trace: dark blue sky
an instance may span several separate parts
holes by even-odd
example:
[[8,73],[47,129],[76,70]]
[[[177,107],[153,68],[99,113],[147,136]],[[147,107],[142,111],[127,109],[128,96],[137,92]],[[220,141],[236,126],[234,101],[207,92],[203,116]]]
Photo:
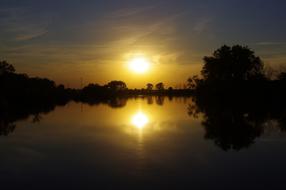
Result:
[[[102,83],[117,78],[128,81],[132,79],[131,86],[138,86],[148,81],[162,80],[171,84],[180,83],[179,79],[170,78],[169,72],[173,71],[185,78],[190,75],[198,72],[202,64],[201,60],[204,55],[208,55],[214,50],[224,44],[232,45],[237,44],[247,45],[254,49],[258,55],[262,57],[265,63],[274,67],[286,64],[286,1],[280,0],[202,0],[198,1],[186,0],[90,0],[51,0],[47,1],[41,0],[0,0],[0,59],[6,59],[15,65],[17,70],[35,75],[49,77],[57,81],[76,86],[75,74],[82,76],[89,82],[98,82]],[[159,74],[139,77],[129,75],[123,65],[128,57],[139,52],[149,58],[154,64],[154,72],[160,70]],[[116,74],[114,68],[118,69]]]

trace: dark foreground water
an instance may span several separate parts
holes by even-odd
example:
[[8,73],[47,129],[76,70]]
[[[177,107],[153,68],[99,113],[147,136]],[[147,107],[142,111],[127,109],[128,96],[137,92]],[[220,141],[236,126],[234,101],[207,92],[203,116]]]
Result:
[[286,135],[281,130],[277,121],[271,120],[264,122],[261,128],[253,130],[233,131],[224,132],[222,128],[210,127],[203,113],[197,114],[195,118],[190,115],[190,107],[193,102],[189,99],[152,99],[129,99],[124,107],[113,106],[102,104],[93,106],[71,102],[65,106],[57,107],[54,111],[44,114],[31,116],[27,119],[13,122],[14,129],[0,137],[0,188],[4,190],[11,189],[192,189],[286,189]]

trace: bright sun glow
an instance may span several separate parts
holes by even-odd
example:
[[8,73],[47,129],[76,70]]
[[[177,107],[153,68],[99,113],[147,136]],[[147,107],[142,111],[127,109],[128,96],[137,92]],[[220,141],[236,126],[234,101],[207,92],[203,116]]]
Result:
[[150,66],[150,63],[146,58],[142,57],[136,57],[132,59],[129,62],[129,66],[130,70],[136,73],[141,74],[145,73],[149,70]]
[[132,117],[131,122],[134,126],[135,127],[139,129],[142,129],[143,128],[148,124],[149,120],[149,119],[146,114],[145,114],[140,111],[140,112],[137,113]]

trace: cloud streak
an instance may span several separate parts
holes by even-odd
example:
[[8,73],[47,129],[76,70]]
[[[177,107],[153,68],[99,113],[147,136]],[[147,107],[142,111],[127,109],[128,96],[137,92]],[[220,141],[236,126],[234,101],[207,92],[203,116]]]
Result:
[[50,17],[47,15],[42,15],[35,18],[30,15],[30,11],[32,11],[27,7],[16,7],[18,8],[14,8],[4,9],[0,10],[0,15],[4,15],[3,16],[0,20],[0,27],[2,28],[2,32],[5,37],[4,41],[25,41],[30,40],[41,37],[47,33],[48,33],[48,26],[50,22]]

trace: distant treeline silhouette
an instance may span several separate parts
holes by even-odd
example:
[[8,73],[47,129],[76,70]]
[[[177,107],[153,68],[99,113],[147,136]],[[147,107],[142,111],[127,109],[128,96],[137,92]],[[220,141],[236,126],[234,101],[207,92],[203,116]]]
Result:
[[111,81],[111,82],[105,85],[94,84],[90,84],[85,87],[81,90],[78,90],[77,96],[75,96],[75,100],[80,101],[103,101],[107,99],[112,99],[118,97],[135,97],[140,95],[145,96],[189,96],[192,94],[192,90],[188,89],[172,89],[174,88],[170,87],[167,89],[164,88],[164,84],[160,83],[156,84],[156,89],[153,89],[153,85],[149,83],[146,85],[146,89],[128,89],[126,84],[122,81]]
[[34,103],[49,102],[53,103],[62,102],[70,100],[83,101],[101,101],[111,99],[117,97],[129,97],[141,95],[152,95],[163,96],[167,95],[172,96],[180,96],[191,95],[191,89],[174,89],[171,87],[165,90],[165,85],[161,82],[155,85],[148,83],[145,88],[139,89],[128,89],[126,83],[122,81],[112,81],[105,85],[94,84],[92,83],[80,89],[75,89],[65,88],[63,84],[57,85],[54,81],[44,78],[34,77],[30,77],[26,74],[19,74],[15,72],[15,69],[12,65],[5,61],[0,61],[0,86],[1,90],[0,99],[0,106],[22,103],[24,101]]

